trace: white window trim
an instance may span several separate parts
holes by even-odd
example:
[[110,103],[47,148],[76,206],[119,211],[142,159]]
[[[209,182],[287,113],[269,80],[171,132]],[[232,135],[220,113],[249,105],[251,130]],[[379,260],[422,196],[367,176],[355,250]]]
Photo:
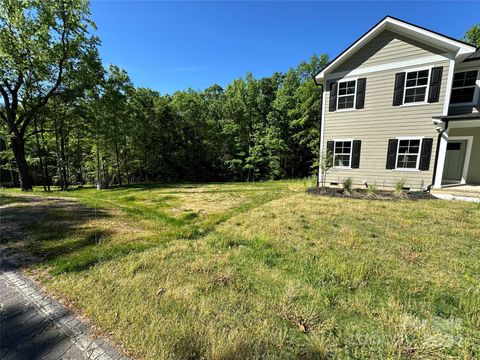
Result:
[[[454,72],[454,75],[458,73],[464,73],[470,71],[477,71],[477,78],[475,84],[473,85],[474,89],[474,93],[472,102],[460,103],[451,103],[451,99],[450,102],[450,106],[453,107],[468,106],[475,105],[478,103],[480,92],[479,90],[480,86],[480,69],[472,68],[474,69],[462,69]],[[455,88],[453,86],[453,82],[452,84],[452,89],[451,87],[452,93],[454,89],[469,88],[473,86],[466,86]]]
[[[355,78],[349,78],[343,79],[338,81],[337,86],[336,110],[339,112],[356,111],[356,103],[357,91],[358,79],[357,77]],[[340,85],[342,83],[349,82],[351,81],[355,81],[355,90],[353,95],[354,97],[353,103],[353,107],[351,108],[339,109],[338,105],[339,103],[339,99],[340,97],[353,96],[351,95],[339,95]]]
[[[420,159],[422,148],[422,147],[424,136],[404,136],[395,138],[398,140],[396,153],[395,164],[395,171],[405,171],[409,172],[416,171],[420,171],[419,168]],[[402,140],[420,140],[419,147],[419,151],[417,155],[416,167],[414,168],[406,168],[398,167],[399,147],[401,139]]]
[[[352,169],[351,165],[352,161],[353,149],[353,141],[356,140],[351,138],[349,139],[332,139],[332,140],[334,143],[333,159],[333,163],[335,164],[336,142],[349,142],[351,143],[350,147],[349,162],[349,166],[333,166],[334,169],[341,169],[343,170],[348,169]],[[342,155],[345,155],[345,153],[342,153]]]
[[[402,101],[402,105],[400,106],[409,106],[428,105],[428,99],[430,87],[431,77],[432,70],[433,66],[428,66],[430,67],[415,68],[403,70],[405,72],[404,89]],[[405,102],[405,98],[407,87],[406,82],[407,84],[408,73],[414,72],[425,71],[423,70],[428,70],[428,78],[426,86],[425,98],[424,101],[416,102],[411,102],[407,103]],[[408,87],[411,88],[416,88],[421,86],[416,86],[414,87]]]

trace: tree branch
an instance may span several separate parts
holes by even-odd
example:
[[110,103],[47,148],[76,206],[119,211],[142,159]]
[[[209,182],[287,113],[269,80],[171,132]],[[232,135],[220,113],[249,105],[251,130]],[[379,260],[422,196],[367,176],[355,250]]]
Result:
[[3,87],[3,86],[0,85],[0,92],[2,95],[4,100],[5,106],[5,108],[8,112],[10,108],[10,101],[7,93]]
[[63,18],[63,28],[61,37],[62,49],[63,52],[58,64],[58,71],[55,82],[48,92],[42,97],[37,98],[37,103],[32,105],[28,111],[24,114],[19,117],[18,124],[22,124],[20,129],[20,133],[22,136],[25,134],[27,126],[30,122],[31,116],[33,114],[40,108],[47,104],[48,101],[54,94],[60,86],[62,82],[62,80],[65,62],[67,61],[68,57],[68,43],[69,45],[67,34],[66,20],[67,19]]
[[41,129],[42,130],[37,130],[33,131],[30,133],[25,136],[28,137],[38,134],[44,133],[53,132],[53,130]]

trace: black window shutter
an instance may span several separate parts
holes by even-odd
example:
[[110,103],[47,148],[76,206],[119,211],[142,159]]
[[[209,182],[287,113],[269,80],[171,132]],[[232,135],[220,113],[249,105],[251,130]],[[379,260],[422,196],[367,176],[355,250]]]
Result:
[[403,98],[405,82],[405,73],[406,72],[396,73],[395,78],[394,92],[393,99],[393,106],[399,106],[403,104]]
[[395,169],[396,165],[397,149],[398,144],[398,140],[396,139],[389,139],[388,142],[387,158],[386,165],[386,169]]
[[352,152],[351,167],[352,168],[359,168],[360,162],[361,142],[361,140],[353,140]]
[[433,67],[432,70],[430,84],[428,99],[428,102],[430,103],[439,102],[441,83],[442,79],[443,67]]
[[428,171],[430,163],[431,155],[432,150],[433,138],[424,138],[422,142],[422,145],[420,157],[419,170]]
[[333,157],[334,151],[334,141],[327,141],[327,152],[331,152],[330,153]]
[[331,112],[336,111],[337,103],[337,94],[338,82],[332,82],[330,85],[330,92],[329,111]]
[[356,103],[356,109],[363,109],[364,107],[365,100],[366,84],[366,78],[361,78],[357,80],[357,84]]

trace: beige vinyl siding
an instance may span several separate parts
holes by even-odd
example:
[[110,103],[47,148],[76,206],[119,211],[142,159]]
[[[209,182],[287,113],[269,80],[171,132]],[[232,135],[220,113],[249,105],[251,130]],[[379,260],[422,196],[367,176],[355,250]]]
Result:
[[472,144],[470,161],[467,174],[466,182],[469,184],[480,184],[480,127],[473,128],[453,128],[449,130],[449,137],[456,136],[473,136],[473,142]]
[[[360,169],[331,169],[327,177],[327,183],[332,182],[340,183],[350,176],[355,184],[361,184],[365,180],[371,184],[375,183],[379,186],[394,186],[395,182],[402,178],[406,178],[406,186],[416,189],[425,187],[432,183],[432,178],[438,134],[432,122],[432,116],[443,114],[445,94],[448,72],[449,62],[446,58],[444,61],[419,65],[413,68],[443,66],[443,74],[440,95],[440,101],[436,103],[411,106],[392,106],[395,74],[406,69],[396,69],[367,74],[359,77],[366,77],[367,81],[366,85],[365,108],[358,110],[329,112],[330,81],[326,85],[326,100],[324,134],[324,149],[328,140],[354,138],[362,141],[361,148]],[[388,139],[409,136],[421,136],[433,138],[432,153],[429,171],[386,170],[386,163]],[[390,60],[395,61],[396,57]]]
[[389,31],[383,31],[344,62],[335,68],[333,72],[338,72],[349,71],[353,69],[362,69],[360,68],[387,64],[396,61],[412,60],[418,58],[430,56],[443,53],[443,51],[434,48],[417,42]]
[[[472,105],[467,105],[459,106],[454,104],[450,104],[449,109],[449,115],[462,114],[472,113],[476,113],[480,112],[480,96],[478,96],[476,100],[478,100]],[[478,75],[477,80],[480,75],[480,65],[472,65],[467,62],[465,63],[463,62],[459,64],[456,64],[455,68],[455,72],[459,72],[473,70],[478,70]],[[477,89],[477,92],[480,92],[480,89]]]

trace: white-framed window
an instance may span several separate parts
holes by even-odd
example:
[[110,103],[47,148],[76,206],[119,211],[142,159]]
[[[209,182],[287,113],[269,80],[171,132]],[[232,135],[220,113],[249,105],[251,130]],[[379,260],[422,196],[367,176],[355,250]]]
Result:
[[427,97],[429,80],[430,74],[430,69],[425,69],[421,70],[410,71],[406,72],[405,88],[404,95],[404,104],[413,103],[420,103],[425,102]]
[[470,104],[474,102],[476,83],[478,75],[478,70],[470,70],[468,71],[458,72],[454,74],[450,104]]
[[419,160],[420,156],[422,139],[420,138],[402,138],[398,139],[398,143],[396,163],[396,169],[402,169],[417,170],[419,166]]
[[334,167],[347,168],[351,167],[352,150],[352,146],[353,140],[334,140],[334,146],[333,163]]
[[337,104],[337,110],[349,109],[353,109],[355,106],[356,93],[356,89],[357,79],[353,80],[342,81],[338,83]]

